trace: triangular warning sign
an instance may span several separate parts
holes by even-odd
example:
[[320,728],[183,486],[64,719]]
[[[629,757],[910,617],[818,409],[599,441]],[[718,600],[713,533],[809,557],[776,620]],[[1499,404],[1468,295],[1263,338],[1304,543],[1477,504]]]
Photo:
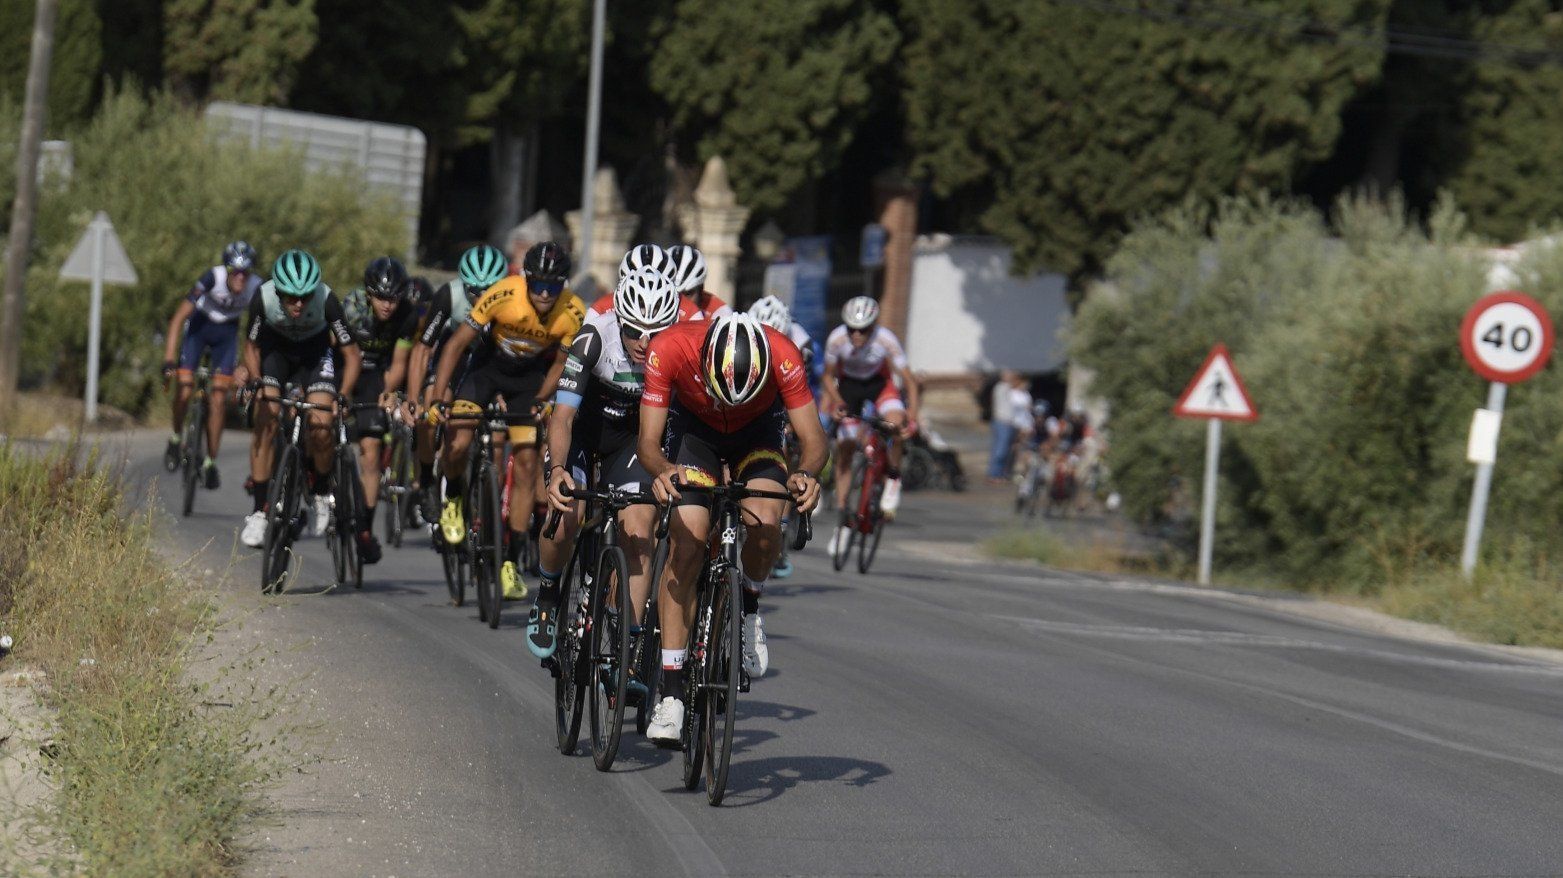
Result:
[[1184,391],[1173,410],[1175,416],[1188,418],[1219,419],[1239,421],[1252,421],[1258,419],[1258,414],[1241,380],[1231,362],[1230,355],[1224,344],[1218,343],[1212,350],[1197,374]]
[[100,210],[90,223],[87,230],[77,243],[62,266],[60,273],[61,279],[88,281],[92,280],[95,239],[101,227],[103,235],[102,253],[103,265],[103,283],[113,285],[134,285],[138,283],[138,276],[106,213]]

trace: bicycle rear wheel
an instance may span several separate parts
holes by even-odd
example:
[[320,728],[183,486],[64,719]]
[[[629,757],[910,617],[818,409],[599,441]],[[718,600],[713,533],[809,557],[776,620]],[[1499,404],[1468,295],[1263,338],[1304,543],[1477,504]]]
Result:
[[465,553],[457,548],[443,546],[439,547],[445,579],[453,606],[459,607],[464,606],[468,573]]
[[584,547],[578,539],[577,547],[570,555],[560,579],[560,596],[555,618],[558,622],[558,641],[554,658],[558,672],[555,678],[555,704],[557,744],[562,755],[573,755],[577,745],[582,721],[586,682],[589,677],[582,645],[587,629],[587,616],[581,598],[588,594],[585,579]]
[[182,487],[183,491],[182,504],[182,516],[189,517],[193,511],[193,503],[200,479],[202,458],[202,433],[205,422],[205,410],[204,397],[197,395],[188,406],[183,427],[181,443]]
[[266,505],[266,527],[263,545],[261,583],[263,593],[280,593],[288,575],[292,556],[291,548],[294,535],[293,521],[297,511],[301,477],[298,449],[290,445],[284,448],[274,469]]
[[886,522],[880,507],[880,501],[884,488],[884,480],[876,480],[870,495],[870,501],[867,505],[872,523],[872,531],[861,536],[858,543],[858,568],[860,573],[866,574],[873,563]]
[[474,546],[475,557],[474,574],[481,577],[479,586],[480,612],[491,629],[498,628],[503,601],[503,588],[500,581],[500,572],[504,559],[504,545],[505,523],[502,515],[498,481],[492,465],[485,463],[480,470],[474,493],[475,503],[472,510],[473,532],[469,539],[475,539]]
[[867,460],[859,453],[854,458],[849,475],[847,495],[839,511],[839,526],[836,534],[832,536],[834,549],[832,560],[834,570],[841,571],[845,567],[853,546],[860,538],[857,516],[863,473]]
[[708,693],[704,684],[706,677],[706,662],[709,652],[710,618],[710,590],[719,586],[712,582],[712,568],[709,564],[702,570],[696,591],[697,613],[687,639],[686,661],[683,669],[685,714],[684,728],[681,740],[683,751],[682,778],[685,789],[692,791],[699,785],[704,769],[704,703]]
[[710,806],[720,805],[725,795],[731,755],[740,672],[742,618],[740,594],[742,575],[738,569],[730,569],[713,596],[710,637],[707,642],[707,660],[704,667],[707,690],[703,706],[704,719],[702,733],[705,756],[707,798]]
[[599,558],[594,589],[592,626],[589,652],[592,677],[588,682],[591,694],[590,714],[592,747],[595,765],[599,771],[608,771],[615,760],[621,738],[629,663],[628,635],[629,601],[627,562],[622,548],[611,546],[603,549]]
[[356,449],[348,444],[339,448],[336,457],[337,499],[334,514],[337,523],[338,537],[346,562],[345,571],[348,580],[355,589],[361,589],[363,584],[362,569],[362,558],[358,548],[359,514],[365,503],[362,494]]

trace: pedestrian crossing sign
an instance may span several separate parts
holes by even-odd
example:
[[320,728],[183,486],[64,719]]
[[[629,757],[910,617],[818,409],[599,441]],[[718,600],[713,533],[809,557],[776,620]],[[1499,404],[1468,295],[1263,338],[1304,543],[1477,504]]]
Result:
[[1187,418],[1251,421],[1258,419],[1258,414],[1240,378],[1232,364],[1229,352],[1223,343],[1218,343],[1211,351],[1199,371],[1183,392],[1173,410],[1175,416]]

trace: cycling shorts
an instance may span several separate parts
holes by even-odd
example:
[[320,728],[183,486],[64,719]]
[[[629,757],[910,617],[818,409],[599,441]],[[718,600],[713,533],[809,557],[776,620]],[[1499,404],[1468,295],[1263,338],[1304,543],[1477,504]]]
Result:
[[[764,478],[784,485],[789,474],[784,453],[784,434],[787,416],[779,397],[771,408],[734,432],[724,434],[675,402],[669,407],[668,424],[664,437],[664,452],[672,462],[682,468],[684,480],[690,484],[712,487],[720,483],[725,464],[734,482],[743,483]],[[680,505],[710,506],[710,496],[701,491],[683,494]]]
[[[882,416],[896,412],[903,412],[905,408],[896,385],[883,373],[868,379],[857,379],[844,376],[838,377],[837,385],[849,418],[859,418],[867,414],[871,403],[873,413]],[[840,441],[856,441],[860,425],[854,420],[837,423],[836,438]]]
[[191,378],[204,353],[210,352],[215,385],[223,386],[228,384],[237,363],[238,345],[238,323],[215,323],[197,311],[187,321],[185,335],[180,351],[178,370],[180,379]]
[[[456,404],[451,411],[458,414],[479,411],[497,397],[504,400],[507,410],[514,413],[530,411],[536,405],[538,395],[551,364],[551,358],[539,357],[514,363],[490,355],[489,357],[474,357],[455,395]],[[525,447],[536,446],[538,439],[538,427],[534,425],[513,425],[508,428],[511,445]]]
[[579,487],[591,484],[588,479],[593,459],[600,462],[599,484],[615,489],[631,492],[649,490],[652,478],[640,461],[636,449],[636,435],[623,430],[605,428],[593,436],[575,435],[568,462],[571,477]]
[[[355,442],[365,438],[380,439],[389,431],[389,419],[384,409],[377,408],[373,410],[360,410],[353,412],[349,424],[349,435],[351,440]],[[356,404],[368,404],[377,403],[384,389],[384,374],[377,370],[361,371],[353,393],[352,402]]]
[[333,351],[327,346],[323,352],[313,351],[290,352],[282,349],[276,349],[262,354],[261,381],[265,386],[281,389],[288,385],[304,389],[305,393],[327,392],[336,395],[340,386],[337,364]]

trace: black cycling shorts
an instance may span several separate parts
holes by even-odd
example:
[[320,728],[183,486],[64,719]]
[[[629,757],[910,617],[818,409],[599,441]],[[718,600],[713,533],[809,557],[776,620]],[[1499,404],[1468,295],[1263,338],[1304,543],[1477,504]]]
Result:
[[[669,408],[668,425],[664,437],[664,452],[671,461],[682,468],[684,480],[690,484],[710,487],[721,483],[724,464],[734,482],[745,483],[758,479],[766,479],[785,484],[788,472],[784,451],[784,433],[787,422],[786,413],[779,398],[771,408],[734,432],[725,433],[711,426],[674,402]],[[690,492],[683,495],[680,505],[710,506],[710,496],[702,492]]]
[[[384,409],[378,408],[372,410],[362,410],[354,411],[349,422],[349,434],[352,441],[358,441],[364,438],[382,438],[389,430],[389,419]],[[353,404],[377,404],[384,389],[384,374],[378,370],[366,370],[361,372],[355,387],[352,400]]]
[[574,434],[568,464],[571,476],[579,487],[590,484],[588,477],[593,458],[600,463],[600,477],[597,484],[625,491],[650,491],[652,478],[639,459],[636,447],[637,436],[624,430],[603,425],[600,429],[587,429]]
[[[472,406],[485,407],[497,397],[504,400],[507,411],[514,413],[529,412],[538,401],[538,396],[551,364],[552,357],[537,357],[520,363],[492,355],[484,357],[475,356],[455,395],[453,412],[460,413]],[[512,425],[508,432],[512,446],[531,447],[538,444],[539,429],[536,425]]]
[[265,386],[283,389],[289,385],[303,389],[306,394],[321,392],[337,393],[340,386],[337,361],[332,349],[328,346],[321,351],[307,349],[295,352],[282,349],[274,349],[262,354],[261,381]]

